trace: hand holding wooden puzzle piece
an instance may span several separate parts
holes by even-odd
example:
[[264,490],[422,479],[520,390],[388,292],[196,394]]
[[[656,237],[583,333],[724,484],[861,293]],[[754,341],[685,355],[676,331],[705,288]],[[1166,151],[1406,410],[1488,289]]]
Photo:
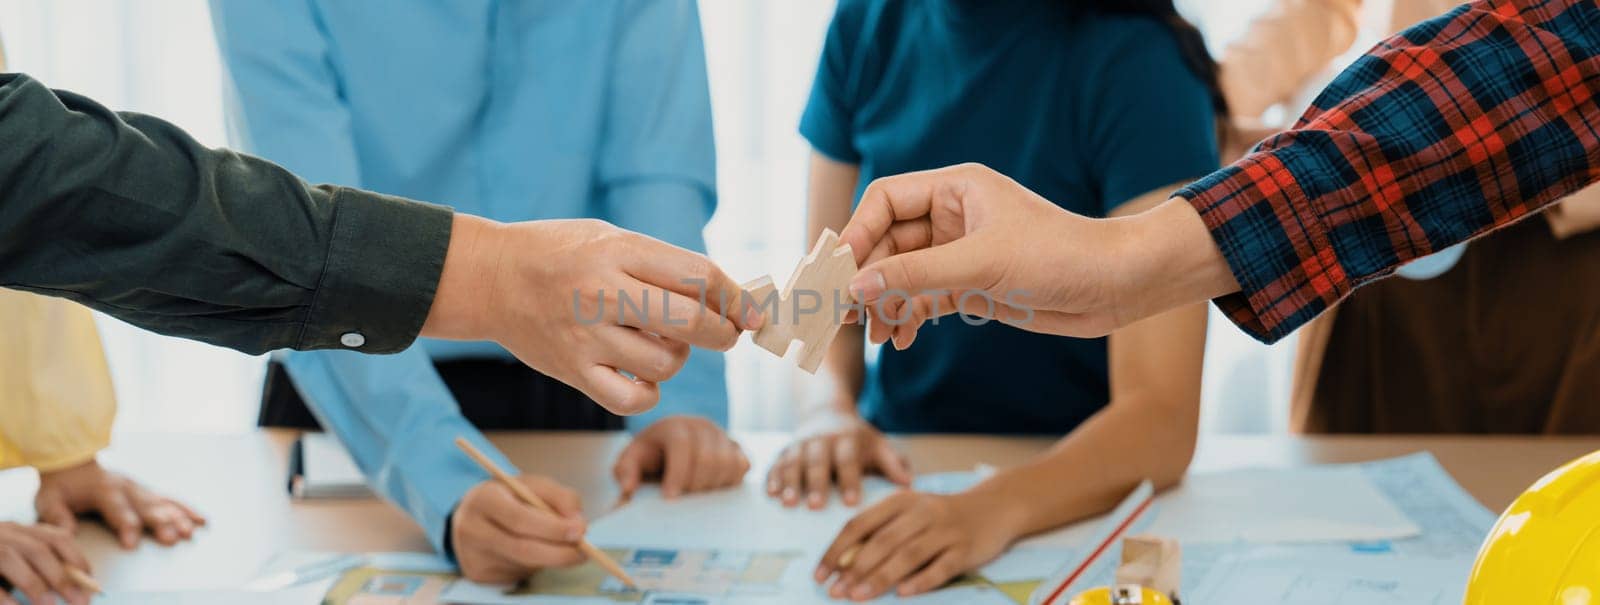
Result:
[[765,276],[742,285],[752,302],[767,314],[767,321],[764,327],[754,333],[753,340],[759,346],[781,357],[785,355],[793,339],[802,342],[798,365],[808,373],[815,373],[843,321],[845,306],[853,301],[848,290],[848,283],[858,269],[850,245],[840,245],[838,235],[831,230],[825,229],[808,255],[802,259],[779,297],[771,276]]

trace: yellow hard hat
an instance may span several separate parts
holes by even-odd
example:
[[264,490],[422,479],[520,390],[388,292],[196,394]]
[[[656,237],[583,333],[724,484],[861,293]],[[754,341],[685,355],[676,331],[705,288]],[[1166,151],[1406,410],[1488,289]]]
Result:
[[1481,548],[1468,582],[1465,600],[1466,605],[1492,605],[1511,604],[1600,605],[1600,450],[1566,464],[1543,477],[1515,500],[1497,521]]
[[1172,605],[1171,599],[1157,591],[1140,586],[1126,585],[1121,585],[1114,587],[1103,587],[1095,588],[1079,594],[1070,601],[1069,605]]

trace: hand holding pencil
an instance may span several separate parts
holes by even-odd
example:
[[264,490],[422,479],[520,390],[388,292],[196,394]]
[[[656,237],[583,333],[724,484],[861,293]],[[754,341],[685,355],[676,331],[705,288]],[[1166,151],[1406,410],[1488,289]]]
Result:
[[515,582],[540,568],[572,566],[590,559],[631,588],[637,586],[621,567],[606,554],[584,540],[580,503],[575,492],[547,479],[525,475],[513,476],[486,456],[466,439],[458,436],[455,444],[492,476],[493,480],[476,486],[458,506],[451,530],[463,574],[474,581],[493,582]]
[[0,521],[0,588],[0,605],[14,605],[17,601],[9,594],[12,587],[32,603],[49,603],[58,602],[49,595],[55,595],[71,605],[86,605],[91,595],[100,591],[98,585],[86,571],[91,567],[66,531],[47,525],[29,525]]

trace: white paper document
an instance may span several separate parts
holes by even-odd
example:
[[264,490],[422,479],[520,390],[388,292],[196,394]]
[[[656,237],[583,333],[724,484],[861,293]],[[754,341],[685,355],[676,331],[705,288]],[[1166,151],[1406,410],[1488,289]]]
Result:
[[[1184,602],[1242,605],[1257,603],[1322,605],[1459,602],[1459,590],[1477,547],[1495,518],[1458,487],[1428,454],[1360,464],[1194,475],[1182,487],[1157,499],[1142,531],[1178,537],[1183,543],[1182,591]],[[831,602],[810,576],[817,559],[845,522],[868,506],[845,507],[834,497],[825,511],[784,507],[752,482],[735,489],[665,501],[654,488],[641,490],[630,504],[592,521],[587,538],[623,564],[648,590],[630,592],[594,566],[538,575],[531,584],[516,587],[476,585],[453,576],[429,576],[403,585],[404,574],[364,571],[362,587],[408,588],[418,595],[434,589],[446,602],[521,605],[568,603],[675,605]],[[941,590],[911,599],[885,599],[915,603],[1024,603],[1040,581],[1081,556],[1096,519],[1018,545],[997,559]],[[1108,584],[1118,555],[1112,551],[1085,577],[1082,588]],[[935,489],[956,489],[976,479],[944,472],[921,485]],[[898,488],[876,477],[864,485],[864,501],[874,503]]]
[[1476,553],[1497,517],[1463,489],[1439,464],[1431,454],[1421,453],[1408,456],[1371,462],[1360,465],[1370,480],[1400,509],[1422,529],[1421,534],[1415,538],[1374,545],[1378,550],[1388,547],[1401,554],[1446,558],[1456,558]]
[[1310,554],[1287,549],[1261,548],[1254,551],[1225,558],[1192,595],[1197,603],[1224,603],[1230,605],[1454,605],[1462,602],[1465,582],[1473,558],[1437,558],[1387,554],[1330,553]]
[[316,605],[322,602],[322,597],[327,589],[326,583],[318,584],[308,584],[270,591],[221,590],[160,592],[110,592],[95,597],[92,602],[96,605],[146,605],[158,603],[165,605]]
[[1403,538],[1418,535],[1421,529],[1378,489],[1358,466],[1344,465],[1331,467],[1236,471],[1192,476],[1157,500],[1161,508],[1147,532],[1177,538],[1181,543],[1204,542],[1297,543],[1345,540],[1371,540]]
[[[1194,474],[1156,499],[1157,511],[1145,532],[1175,538],[1182,544],[1247,542],[1260,544],[1399,539],[1418,535],[1421,530],[1367,475],[1360,465],[1328,465],[1313,467],[1261,469]],[[1076,546],[1087,540],[1093,524],[1086,521],[1030,539],[1023,544]]]

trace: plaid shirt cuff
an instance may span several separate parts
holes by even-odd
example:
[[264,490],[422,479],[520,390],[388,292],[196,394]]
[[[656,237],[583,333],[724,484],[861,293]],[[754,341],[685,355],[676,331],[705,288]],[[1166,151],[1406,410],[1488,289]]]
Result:
[[1295,152],[1290,148],[1255,153],[1180,190],[1176,195],[1184,197],[1195,208],[1215,239],[1242,291],[1214,300],[1231,321],[1260,341],[1270,343],[1280,340],[1348,294],[1353,286],[1340,263],[1315,202],[1309,203],[1279,154]]

